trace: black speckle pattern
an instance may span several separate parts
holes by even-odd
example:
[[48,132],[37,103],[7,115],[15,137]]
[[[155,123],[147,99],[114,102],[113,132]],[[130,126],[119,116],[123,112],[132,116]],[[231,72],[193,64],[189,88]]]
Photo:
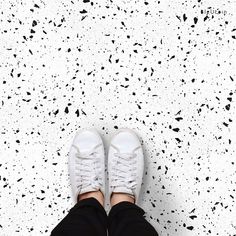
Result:
[[141,138],[145,154],[146,162],[140,204],[146,212],[145,217],[158,231],[161,236],[200,236],[204,235],[221,236],[236,236],[236,103],[236,91],[235,48],[236,40],[235,1],[204,1],[200,0],[182,1],[93,1],[89,0],[77,1],[52,0],[48,1],[2,1],[0,9],[0,46],[1,50],[0,65],[1,76],[0,83],[1,102],[0,113],[1,132],[0,139],[0,181],[1,187],[0,200],[0,234],[5,236],[16,235],[49,235],[52,229],[68,212],[73,205],[67,167],[68,152],[75,133],[80,128],[97,127],[106,142],[115,130],[124,127],[134,128]]

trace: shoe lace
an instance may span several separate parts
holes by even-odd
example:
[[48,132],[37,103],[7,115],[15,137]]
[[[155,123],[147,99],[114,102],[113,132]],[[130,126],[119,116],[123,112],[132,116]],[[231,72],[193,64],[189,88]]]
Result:
[[[137,154],[134,151],[141,147],[137,147],[139,148],[135,148],[133,152],[129,153],[122,153],[118,152],[114,153],[115,158],[114,160],[115,162],[113,166],[113,173],[111,181],[111,186],[115,188],[118,187],[124,187],[131,191],[129,192],[132,194],[137,185],[137,157],[136,159]],[[118,150],[114,145],[112,145],[114,148]]]
[[96,149],[103,144],[99,144],[94,147],[94,148],[87,152],[80,152],[79,148],[77,146],[73,145],[77,150],[76,156],[77,158],[75,161],[76,164],[75,169],[77,170],[75,175],[79,178],[76,179],[77,185],[79,189],[85,188],[92,185],[92,188],[100,188],[102,184],[101,173],[102,169],[100,163],[100,158],[98,154],[99,154],[96,150]]

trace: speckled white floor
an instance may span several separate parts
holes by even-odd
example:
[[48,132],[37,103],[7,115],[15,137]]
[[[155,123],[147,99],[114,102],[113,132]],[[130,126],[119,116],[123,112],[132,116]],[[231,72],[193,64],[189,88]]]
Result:
[[[236,27],[236,2],[232,0],[152,1],[109,1],[73,0],[67,1],[57,0],[19,0],[5,1],[1,0],[0,5],[0,93],[1,97],[0,118],[1,129],[0,142],[0,236],[23,235],[49,235],[51,231],[73,205],[70,189],[67,166],[67,155],[76,130],[89,127],[96,127],[107,141],[117,128],[126,127],[135,129],[143,141],[146,157],[146,166],[141,205],[147,213],[146,217],[155,227],[161,236],[236,235],[236,106],[236,59],[235,55]],[[212,12],[206,13],[210,6]]]

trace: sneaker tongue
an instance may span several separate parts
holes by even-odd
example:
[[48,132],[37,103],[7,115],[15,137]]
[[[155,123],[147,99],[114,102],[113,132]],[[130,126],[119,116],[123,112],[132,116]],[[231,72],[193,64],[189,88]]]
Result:
[[133,198],[134,194],[132,190],[125,187],[115,187],[112,192],[117,193],[125,193],[131,195]]

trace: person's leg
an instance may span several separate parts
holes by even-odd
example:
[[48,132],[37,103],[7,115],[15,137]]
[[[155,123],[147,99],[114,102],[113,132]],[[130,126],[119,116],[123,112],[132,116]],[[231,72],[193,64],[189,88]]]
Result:
[[139,236],[158,236],[158,234],[154,228],[144,217],[145,211],[144,213],[143,209],[134,204],[134,200],[125,194],[114,193],[111,200],[112,207],[108,217],[108,228],[109,236],[128,236],[132,235]]
[[136,134],[132,130],[126,129],[120,129],[112,138],[110,144],[108,156],[109,184],[109,192],[112,209],[109,214],[108,227],[109,236],[128,236],[132,235],[141,236],[159,236],[154,228],[144,217],[144,211],[136,205],[139,195],[141,187],[144,165],[144,157],[140,141]]
[[73,194],[75,202],[77,202],[67,215],[51,232],[51,236],[82,236],[86,235],[91,236],[107,236],[107,216],[103,207],[104,201],[105,178],[104,167],[104,148],[102,140],[99,134],[95,130],[89,129],[91,130],[83,130],[77,133],[74,139],[69,155],[69,171]]
[[83,235],[90,236],[107,236],[107,216],[105,211],[103,207],[96,198],[88,198],[80,201],[70,210],[68,214],[51,232],[51,236],[85,236]]

